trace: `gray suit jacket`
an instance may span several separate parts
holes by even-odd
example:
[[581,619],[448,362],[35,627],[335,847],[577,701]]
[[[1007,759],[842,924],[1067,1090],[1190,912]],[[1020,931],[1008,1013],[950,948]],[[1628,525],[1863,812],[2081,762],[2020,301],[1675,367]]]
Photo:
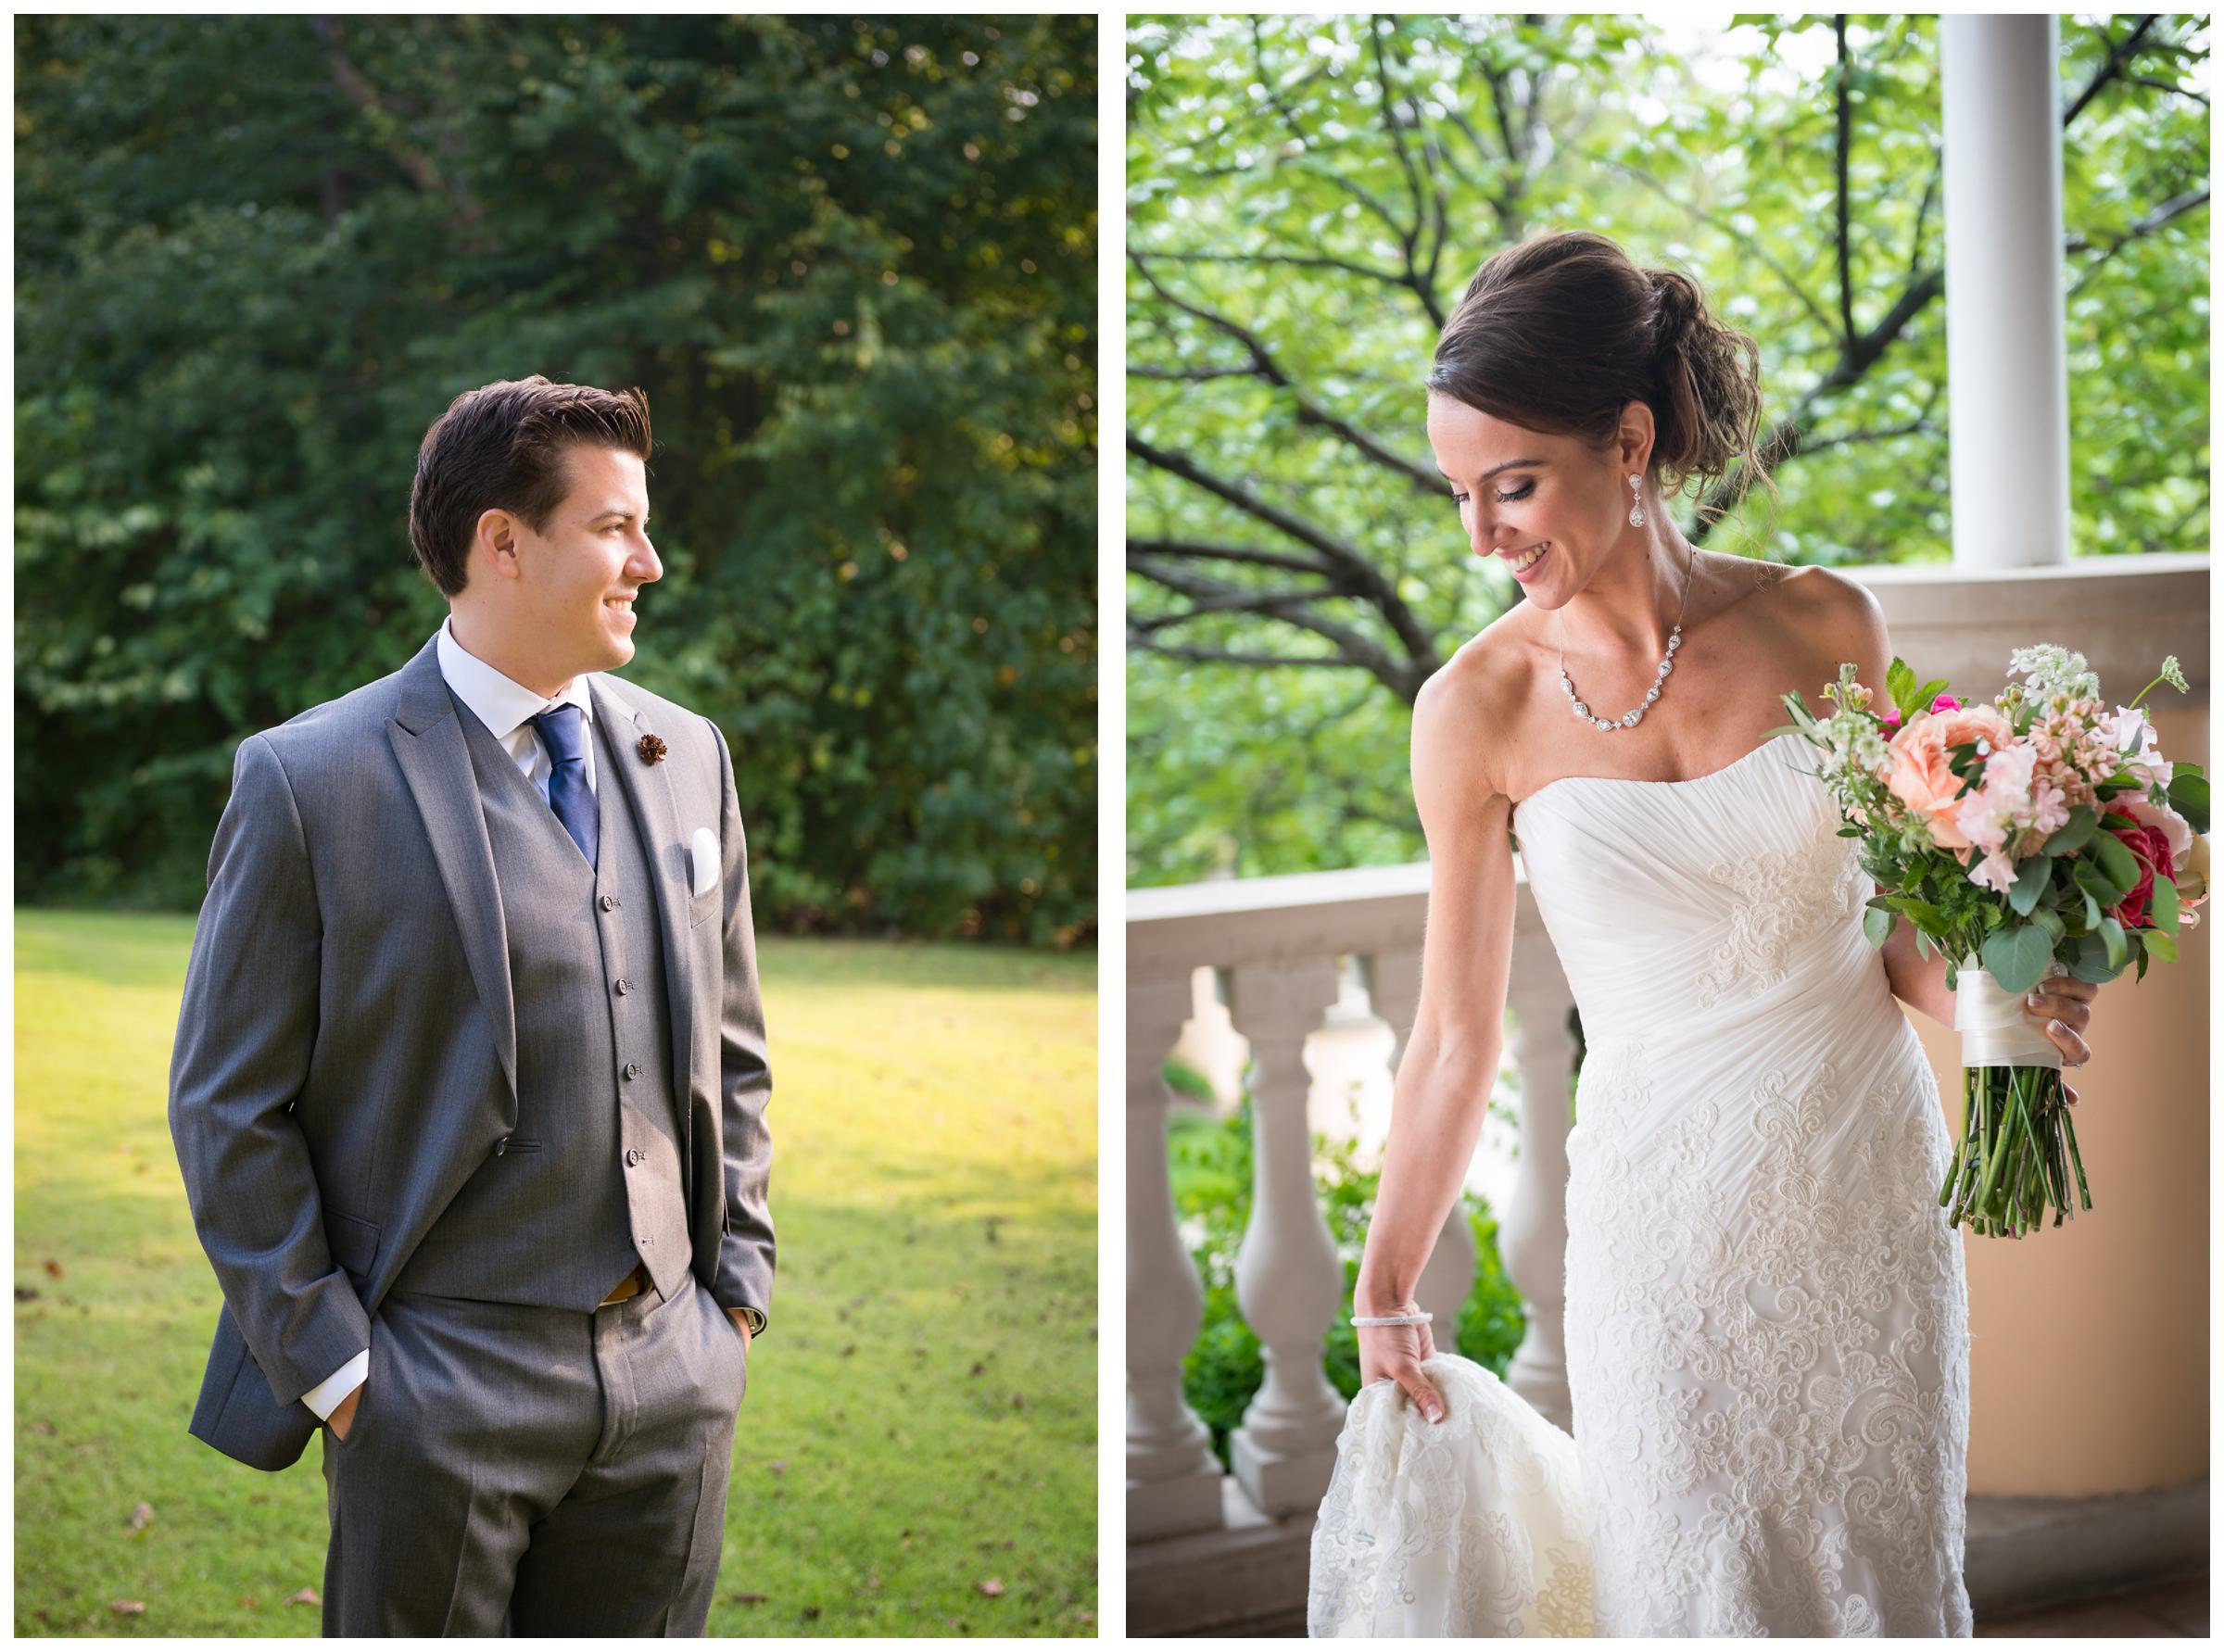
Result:
[[[369,1318],[436,1217],[517,1119],[515,1014],[494,862],[458,713],[430,642],[399,671],[241,743],[192,948],[171,1074],[170,1120],[196,1225],[225,1297],[191,1432],[243,1463],[275,1470],[297,1459],[318,1421],[299,1397],[369,1345]],[[621,756],[597,786],[618,785],[638,812],[655,869],[694,1273],[720,1305],[769,1311],[775,1246],[766,1202],[771,1147],[764,1115],[771,1088],[755,963],[743,834],[729,755],[714,724],[627,683],[596,676],[592,702]],[[715,826],[721,876],[703,894],[691,893],[689,846],[698,826]],[[634,752],[640,735],[659,736],[668,754],[653,765]]]

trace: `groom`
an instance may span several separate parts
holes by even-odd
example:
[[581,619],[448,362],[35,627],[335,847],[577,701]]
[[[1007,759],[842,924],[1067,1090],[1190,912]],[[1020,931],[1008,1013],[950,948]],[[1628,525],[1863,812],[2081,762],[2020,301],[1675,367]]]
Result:
[[294,1463],[322,1419],[331,1532],[322,1604],[326,1633],[701,1634],[718,1568],[732,1440],[752,1333],[764,1329],[775,1267],[764,1111],[770,1089],[736,788],[726,742],[712,722],[604,673],[634,658],[635,596],[663,572],[648,536],[646,397],[534,377],[461,395],[430,428],[419,453],[409,525],[417,559],[450,604],[442,627],[399,671],[241,743],[191,954],[171,1072],[170,1117],[193,1216],[225,1298],[191,1431],[223,1453],[267,1470]]

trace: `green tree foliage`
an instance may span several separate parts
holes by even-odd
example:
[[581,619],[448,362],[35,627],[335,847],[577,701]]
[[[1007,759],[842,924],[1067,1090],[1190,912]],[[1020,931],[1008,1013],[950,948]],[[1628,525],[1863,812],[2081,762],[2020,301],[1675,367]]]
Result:
[[647,390],[660,444],[650,471],[665,577],[644,595],[635,680],[713,716],[732,742],[761,919],[771,926],[1074,941],[1093,929],[1094,864],[1094,19],[1091,18],[24,17],[17,22],[17,885],[22,897],[194,904],[238,739],[401,664],[445,610],[409,558],[405,512],[418,439],[461,390],[526,373]]
[[[1131,19],[1129,44],[1129,871],[1136,885],[1416,859],[1422,850],[1406,778],[1409,705],[1422,680],[1519,596],[1500,570],[1475,568],[1423,436],[1422,381],[1440,322],[1484,259],[1535,233],[1586,227],[1613,235],[1644,265],[1684,269],[1761,347],[1767,394],[1763,454],[1781,498],[1740,500],[1748,477],[1677,507],[1687,533],[1720,549],[1819,563],[1943,559],[1949,552],[1939,36],[1934,17],[1748,17],[1727,32],[1619,17],[1177,17]],[[2074,541],[2082,554],[2201,549],[2209,533],[2206,18],[2064,19],[2061,63]]]

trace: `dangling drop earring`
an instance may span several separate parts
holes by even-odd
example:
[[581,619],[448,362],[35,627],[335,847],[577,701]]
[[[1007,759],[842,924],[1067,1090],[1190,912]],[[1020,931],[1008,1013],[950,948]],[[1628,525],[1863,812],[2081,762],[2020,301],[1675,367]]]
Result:
[[1627,519],[1631,526],[1641,527],[1646,524],[1648,519],[1641,503],[1641,475],[1633,473],[1626,478],[1633,490],[1633,503]]

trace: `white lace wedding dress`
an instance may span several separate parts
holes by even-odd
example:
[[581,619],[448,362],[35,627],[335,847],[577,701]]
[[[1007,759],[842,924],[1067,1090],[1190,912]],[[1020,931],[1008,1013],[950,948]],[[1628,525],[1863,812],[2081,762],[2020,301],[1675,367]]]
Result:
[[1721,771],[1680,782],[1564,777],[1518,804],[1513,821],[1533,894],[1571,982],[1587,1041],[1568,1154],[1565,1318],[1574,1436],[1555,1429],[1472,1361],[1439,1356],[1448,1419],[1432,1426],[1385,1381],[1355,1398],[1314,1535],[1308,1625],[1313,1634],[1968,1635],[1972,1620],[1962,1579],[1968,1408],[1966,1298],[1961,1243],[1935,1201],[1951,1153],[1935,1079],[1861,926],[1871,888],[1803,739],[1782,734]]

